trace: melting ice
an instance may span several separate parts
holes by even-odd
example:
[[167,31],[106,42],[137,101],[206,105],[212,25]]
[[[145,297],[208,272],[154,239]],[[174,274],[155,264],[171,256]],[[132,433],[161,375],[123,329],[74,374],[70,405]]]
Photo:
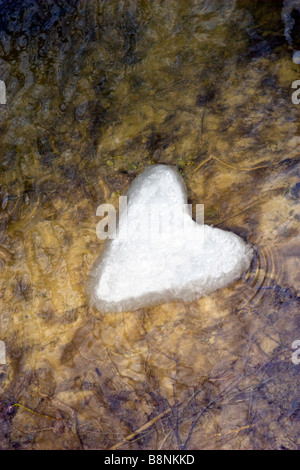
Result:
[[[88,290],[92,304],[99,310],[105,312],[132,311],[143,307],[175,300],[191,301],[228,285],[239,278],[249,267],[253,254],[252,248],[239,237],[233,233],[194,222],[187,207],[187,192],[182,178],[174,167],[162,165],[153,165],[144,170],[133,182],[127,194],[127,210],[120,214],[118,232],[121,236],[106,242],[103,252],[94,265],[89,275]],[[149,236],[151,221],[157,207],[169,207],[169,214],[173,215],[160,221],[159,237]],[[141,207],[146,208],[147,217],[140,211]],[[138,237],[133,236],[136,232],[140,233]]]

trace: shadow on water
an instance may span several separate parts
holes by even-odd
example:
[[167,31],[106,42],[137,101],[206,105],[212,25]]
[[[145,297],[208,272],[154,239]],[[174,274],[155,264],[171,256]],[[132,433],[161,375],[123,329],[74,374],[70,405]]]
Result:
[[[300,339],[299,306],[299,108],[291,102],[291,83],[299,77],[299,68],[291,60],[298,38],[292,26],[299,10],[286,7],[283,24],[283,2],[233,1],[78,1],[0,1],[0,6],[0,79],[6,83],[7,105],[0,105],[0,338],[6,345],[6,364],[0,365],[0,447],[4,449],[299,449],[299,366],[292,362],[292,342]],[[104,245],[96,236],[96,207],[104,201],[115,205],[136,175],[153,162],[176,165],[186,182],[191,203],[205,203],[205,223],[235,232],[254,245],[255,254],[249,271],[234,285],[189,304],[171,303],[133,312],[105,315],[90,309],[83,289],[88,272]]]

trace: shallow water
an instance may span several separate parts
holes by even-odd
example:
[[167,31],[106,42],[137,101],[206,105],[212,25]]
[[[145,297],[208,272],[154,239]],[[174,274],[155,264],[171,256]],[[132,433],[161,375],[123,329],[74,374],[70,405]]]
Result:
[[[293,49],[286,39],[281,18],[282,2],[224,1],[76,1],[0,1],[0,79],[6,83],[7,105],[0,105],[0,284],[0,339],[6,344],[6,364],[0,365],[0,447],[4,449],[107,449],[113,446],[128,449],[299,449],[300,387],[300,365],[292,363],[292,343],[300,338],[299,303],[299,231],[300,159],[299,108],[291,102],[292,82],[300,78],[300,69],[292,60]],[[205,223],[235,232],[255,247],[255,257],[247,274],[231,286],[192,303],[170,303],[132,312],[105,315],[89,308],[84,286],[89,269],[104,246],[96,235],[96,207],[105,201],[115,205],[136,175],[152,163],[174,164],[180,171],[188,187],[189,202],[205,204]]]

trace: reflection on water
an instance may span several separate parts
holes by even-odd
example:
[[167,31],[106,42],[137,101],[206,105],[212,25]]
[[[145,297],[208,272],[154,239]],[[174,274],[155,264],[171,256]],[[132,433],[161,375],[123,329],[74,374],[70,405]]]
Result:
[[[73,1],[1,0],[0,5],[0,79],[6,83],[7,105],[0,105],[0,226],[1,306],[0,339],[6,343],[6,364],[0,365],[0,446],[4,449],[104,449],[112,447],[131,449],[299,449],[299,367],[292,363],[292,341],[300,339],[299,306],[299,132],[299,108],[291,103],[291,83],[299,78],[300,68],[292,62],[293,47],[286,40],[281,15],[282,2],[264,2],[218,0],[208,1]],[[96,207],[103,202],[115,204],[135,176],[151,163],[173,164],[180,170],[188,186],[190,202],[205,204],[205,222],[233,231],[255,246],[256,253],[249,271],[236,284],[190,304],[172,303],[132,312],[104,315],[90,309],[83,288],[89,268],[104,246],[96,236]]]

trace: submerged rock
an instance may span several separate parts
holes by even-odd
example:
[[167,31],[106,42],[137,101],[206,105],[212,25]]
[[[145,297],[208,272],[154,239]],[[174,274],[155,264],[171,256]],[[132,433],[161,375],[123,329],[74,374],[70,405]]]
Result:
[[[253,255],[253,249],[235,234],[194,222],[186,205],[187,201],[186,188],[180,175],[173,167],[162,165],[153,165],[142,172],[134,181],[128,193],[127,210],[120,211],[118,237],[108,241],[101,256],[96,262],[90,273],[88,289],[92,304],[99,310],[105,312],[130,311],[147,306],[174,300],[191,301],[228,285],[239,278],[249,266]],[[158,231],[155,223],[159,218],[157,212],[163,208]]]

